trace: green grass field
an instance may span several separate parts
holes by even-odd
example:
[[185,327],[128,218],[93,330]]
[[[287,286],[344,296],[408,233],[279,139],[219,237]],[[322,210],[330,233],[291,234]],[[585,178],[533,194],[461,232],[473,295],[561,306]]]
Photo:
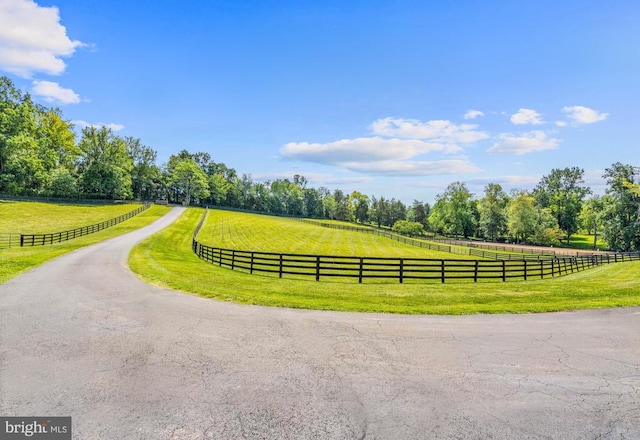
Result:
[[[191,251],[192,234],[203,213],[201,209],[191,208],[169,227],[144,241],[134,248],[129,259],[132,270],[142,278],[153,284],[220,300],[259,305],[331,310],[420,314],[524,313],[640,305],[640,262],[611,264],[560,278],[526,282],[440,283],[408,284],[372,283],[360,284],[356,282],[281,279],[220,268],[199,260]],[[232,227],[216,228],[208,223],[208,232],[198,237],[203,241],[212,241],[215,236],[228,237]],[[251,247],[247,237],[254,233],[248,231],[243,238],[234,239],[233,243]],[[362,233],[362,237],[373,237]],[[273,219],[278,222],[286,219]]]
[[[594,236],[585,234],[573,234],[571,237],[571,241],[569,247],[571,248],[585,250],[593,250],[593,246]],[[607,243],[601,239],[597,239],[597,248],[600,250],[608,250]]]
[[217,247],[251,251],[323,255],[423,258],[446,259],[455,258],[451,253],[435,251],[402,243],[383,237],[355,231],[348,231],[323,227],[298,221],[294,219],[220,210],[210,210],[207,218],[198,236],[201,243]]
[[17,233],[49,233],[67,230],[102,222],[134,210],[140,206],[139,204],[91,205],[82,205],[11,201],[0,201],[0,232]]
[[[6,249],[0,249],[0,283],[56,257],[88,245],[119,235],[129,232],[151,223],[166,213],[170,207],[153,205],[148,209],[130,219],[99,232],[72,240],[52,245],[33,247],[13,247]],[[135,209],[140,205],[122,205],[89,207],[85,206],[46,204],[56,212],[55,216],[49,216],[47,231],[57,231],[64,225],[69,227],[84,226],[85,224],[76,224],[66,219],[62,212],[72,212],[74,216],[77,210],[84,212],[92,212],[94,216],[84,216],[91,224],[112,218]],[[31,226],[33,231],[45,231],[46,219],[40,217],[40,225],[33,218],[33,212],[44,209],[42,206],[34,207],[30,203],[20,203],[12,206],[13,216],[21,216],[23,206],[25,212],[32,215]],[[11,225],[22,224],[14,219],[10,223]],[[83,208],[97,208],[92,211]],[[7,208],[3,206],[0,210]]]

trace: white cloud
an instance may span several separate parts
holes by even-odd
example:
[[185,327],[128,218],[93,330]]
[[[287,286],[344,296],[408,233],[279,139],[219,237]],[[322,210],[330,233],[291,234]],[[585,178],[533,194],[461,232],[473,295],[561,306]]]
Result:
[[532,109],[521,108],[518,112],[512,115],[510,119],[513,124],[520,125],[539,125],[544,123],[541,114],[536,111]]
[[370,127],[374,134],[389,137],[397,137],[413,139],[428,139],[443,143],[457,143],[470,144],[488,138],[488,134],[476,130],[477,125],[467,124],[455,124],[447,120],[434,120],[425,122],[409,119],[386,118],[379,119],[372,123]]
[[566,113],[568,118],[572,120],[574,124],[579,125],[586,124],[590,124],[604,120],[608,117],[608,113],[602,113],[588,107],[580,106],[567,106],[562,109],[564,113]]
[[555,122],[556,126],[560,127],[564,127],[568,125],[568,123],[564,121],[557,121]]
[[82,42],[70,39],[66,33],[66,28],[60,24],[59,10],[55,7],[41,7],[31,0],[0,0],[0,69],[24,77],[29,77],[35,72],[57,75],[63,72],[66,66],[62,58],[72,55],[77,48],[83,46]]
[[33,88],[32,90],[34,95],[43,97],[46,102],[57,102],[63,104],[74,104],[80,102],[80,96],[73,91],[73,90],[60,87],[58,83],[47,81],[33,81]]
[[328,143],[289,143],[283,146],[279,152],[282,157],[317,163],[335,165],[341,165],[345,163],[358,162],[363,163],[387,160],[397,160],[408,159],[419,155],[437,151],[445,153],[456,153],[462,151],[458,146],[424,141],[416,139],[385,139],[378,137],[346,139]]
[[343,166],[352,171],[362,172],[390,176],[424,176],[450,174],[475,173],[482,171],[479,167],[466,160],[415,161],[386,160],[372,163],[362,163],[358,162],[344,163]]
[[527,154],[540,151],[556,149],[560,140],[553,138],[548,138],[545,132],[536,130],[517,136],[506,134],[501,134],[498,141],[486,151],[490,153],[511,153],[519,155]]
[[484,186],[490,183],[496,183],[508,188],[533,188],[540,180],[540,176],[514,175],[508,175],[504,176],[486,177],[484,178],[474,179],[467,181],[471,184]]
[[466,120],[470,119],[474,119],[481,116],[484,116],[484,112],[477,110],[469,110],[464,114],[463,118]]
[[119,131],[123,129],[125,125],[114,123],[101,123],[103,122],[92,123],[82,120],[75,120],[71,122],[77,126],[81,128],[90,127],[98,128],[105,127],[114,131]]
[[264,182],[279,179],[287,179],[292,180],[294,175],[297,174],[303,175],[309,182],[315,186],[332,185],[355,184],[363,183],[372,181],[373,177],[359,175],[341,176],[333,174],[310,172],[303,172],[297,171],[295,172],[287,172],[265,173],[252,174],[252,178],[256,181]]

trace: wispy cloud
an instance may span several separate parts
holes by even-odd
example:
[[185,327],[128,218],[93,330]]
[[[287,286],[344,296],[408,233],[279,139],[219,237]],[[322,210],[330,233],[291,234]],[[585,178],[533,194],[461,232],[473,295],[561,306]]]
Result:
[[476,119],[477,117],[484,116],[484,112],[477,110],[475,110],[471,109],[473,110],[468,110],[464,115],[463,117],[465,120]]
[[542,119],[542,115],[536,111],[532,109],[520,108],[518,112],[512,115],[510,119],[513,124],[520,125],[539,125],[545,123]]
[[407,138],[412,139],[429,139],[437,142],[457,144],[458,143],[468,144],[480,141],[489,137],[487,133],[477,130],[477,125],[469,124],[456,124],[447,120],[433,120],[425,122],[412,119],[390,118],[386,118],[377,120],[371,124],[370,128],[374,134],[383,136]]
[[563,108],[563,111],[572,122],[573,124],[577,125],[590,124],[605,120],[609,116],[608,113],[603,113],[585,106],[568,106]]
[[449,160],[427,161],[399,161],[389,160],[370,163],[365,163],[355,162],[342,164],[349,170],[366,173],[390,176],[425,176],[449,174],[460,174],[477,173],[483,170],[467,160]]
[[119,131],[123,129],[125,125],[114,123],[105,123],[99,122],[93,123],[82,120],[75,120],[71,122],[77,126],[81,128],[90,127],[98,128],[105,127],[114,131]]
[[456,153],[461,151],[460,147],[415,139],[386,139],[378,137],[347,139],[326,143],[288,143],[279,150],[282,157],[323,164],[340,165],[351,162],[360,162],[364,163],[395,159],[396,160],[408,159],[419,155],[437,151],[447,153]]
[[71,89],[61,87],[58,83],[49,81],[37,81],[33,81],[33,86],[32,91],[34,95],[43,97],[44,100],[51,103],[70,104],[75,104],[81,102],[80,96]]
[[0,69],[28,79],[36,72],[54,75],[62,73],[67,66],[61,58],[71,56],[77,48],[83,46],[83,42],[72,40],[67,36],[66,29],[60,22],[59,10],[55,7],[42,7],[31,0],[1,0],[0,5]]
[[499,135],[498,140],[487,152],[492,153],[499,153],[506,154],[508,153],[520,155],[547,150],[552,150],[557,148],[560,140],[547,137],[547,133],[539,130],[534,130],[518,136],[507,134],[503,134]]

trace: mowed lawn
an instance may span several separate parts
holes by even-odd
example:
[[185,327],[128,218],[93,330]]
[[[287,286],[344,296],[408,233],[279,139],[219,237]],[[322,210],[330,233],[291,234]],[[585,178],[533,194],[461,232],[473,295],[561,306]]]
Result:
[[[271,277],[226,269],[202,261],[190,250],[193,232],[204,211],[200,209],[190,208],[172,225],[142,242],[133,249],[129,259],[130,267],[141,278],[153,284],[220,300],[259,305],[329,310],[418,314],[525,313],[640,305],[640,262],[632,262],[613,264],[562,277],[535,281],[487,282],[417,283],[399,284],[374,281],[362,284],[349,280],[333,280],[321,281]],[[228,224],[215,235],[231,240],[230,232],[235,228]],[[212,241],[216,228],[208,227],[208,241]],[[252,247],[247,237],[254,233],[247,232],[242,242],[247,247]],[[237,237],[233,243],[242,243]],[[199,238],[205,242],[206,234]]]
[[[16,232],[54,232],[60,230],[82,226],[103,221],[136,209],[139,205],[118,205],[96,206],[47,204],[24,202],[9,202],[9,207],[0,201],[0,225],[10,225],[9,231]],[[167,213],[170,207],[153,205],[149,209],[123,222],[103,230],[99,232],[68,241],[45,246],[27,247],[15,247],[0,249],[0,284],[16,276],[49,260],[82,247],[119,235],[130,232],[151,223]],[[29,228],[22,228],[21,218],[29,218]],[[82,223],[75,216],[80,212],[84,213]],[[49,208],[54,214],[47,215],[45,208]],[[7,215],[6,209],[11,209],[11,216]],[[37,211],[41,216],[34,216]]]
[[0,201],[0,233],[48,233],[68,230],[97,223],[114,218],[134,210],[141,204],[112,204],[107,205],[65,204],[15,201]]
[[400,258],[467,259],[471,258],[414,246],[395,241],[388,238],[361,232],[334,229],[303,222],[289,218],[211,209],[198,236],[200,242],[209,246],[239,250],[299,254]]

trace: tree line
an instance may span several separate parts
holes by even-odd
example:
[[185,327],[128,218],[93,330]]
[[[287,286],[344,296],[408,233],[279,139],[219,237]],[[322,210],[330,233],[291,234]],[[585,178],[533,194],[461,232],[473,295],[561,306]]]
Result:
[[391,228],[398,233],[415,236],[430,232],[459,237],[474,237],[495,241],[506,240],[536,244],[559,245],[580,230],[601,235],[613,250],[640,250],[640,188],[638,177],[640,170],[632,165],[617,163],[606,169],[604,175],[607,185],[605,196],[595,196],[584,184],[584,170],[577,168],[554,169],[531,191],[512,191],[508,195],[498,183],[489,183],[479,199],[470,192],[464,182],[452,182],[436,199],[433,206],[415,199],[409,206],[394,198],[368,196],[356,191],[346,193],[339,189],[311,188],[304,176],[296,175],[289,179],[277,179],[261,182],[213,160],[208,153],[183,150],[171,156],[166,164],[157,165],[157,152],[136,138],[118,136],[108,127],[84,127],[77,139],[72,122],[64,120],[61,110],[33,103],[30,95],[16,88],[8,77],[0,77],[0,194],[77,198],[153,200],[162,198],[175,203],[222,206],[275,214],[340,220]]

